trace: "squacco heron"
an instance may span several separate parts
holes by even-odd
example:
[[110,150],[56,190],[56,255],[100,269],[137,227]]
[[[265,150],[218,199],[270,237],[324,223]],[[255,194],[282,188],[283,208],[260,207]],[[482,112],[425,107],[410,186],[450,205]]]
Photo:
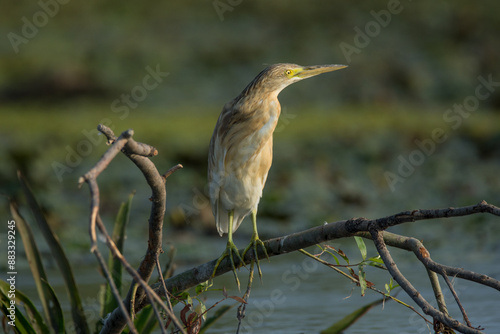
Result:
[[[216,222],[217,229],[220,235],[228,234],[227,247],[216,263],[213,276],[224,257],[229,257],[235,278],[239,288],[239,282],[236,272],[234,256],[239,260],[238,266],[244,264],[243,258],[248,251],[252,250],[259,274],[262,279],[262,274],[259,264],[257,247],[262,247],[267,258],[267,250],[258,235],[256,219],[257,209],[272,161],[273,135],[280,115],[281,107],[277,97],[284,88],[291,84],[320,74],[345,68],[345,65],[330,65],[302,66],[294,64],[281,63],[269,66],[259,73],[253,81],[234,99],[225,105],[217,121],[210,143],[208,162],[208,172],[209,190],[212,209]],[[250,243],[241,255],[231,238],[246,216],[252,213],[253,233]]]

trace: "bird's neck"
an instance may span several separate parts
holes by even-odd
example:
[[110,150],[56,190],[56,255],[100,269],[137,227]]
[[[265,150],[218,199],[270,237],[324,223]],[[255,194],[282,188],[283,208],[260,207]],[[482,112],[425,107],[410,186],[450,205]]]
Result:
[[279,118],[281,110],[280,104],[276,94],[265,95],[264,99],[261,94],[244,94],[244,92],[233,101],[234,109],[242,116],[250,120],[259,120],[267,123],[268,118]]
[[[243,93],[227,105],[225,109],[233,111],[232,117],[235,123],[238,123],[241,128],[238,132],[241,131],[247,135],[253,134],[257,135],[254,140],[265,142],[271,138],[277,124],[280,114],[281,108],[277,96],[271,96],[267,95],[264,99],[261,95],[257,96],[252,94],[244,95]],[[235,126],[235,131],[237,130]]]

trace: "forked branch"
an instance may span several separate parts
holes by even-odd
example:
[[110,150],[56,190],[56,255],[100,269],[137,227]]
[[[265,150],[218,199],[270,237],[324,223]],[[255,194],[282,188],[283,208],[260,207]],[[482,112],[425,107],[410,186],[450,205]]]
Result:
[[[119,304],[118,310],[133,334],[137,332],[129,315],[135,313],[135,307],[131,301],[143,296],[151,303],[163,333],[164,330],[161,316],[155,304],[160,305],[170,317],[183,334],[182,326],[173,313],[170,302],[167,307],[156,292],[151,289],[147,283],[156,265],[158,257],[161,251],[163,219],[166,205],[166,193],[164,185],[165,177],[161,176],[154,165],[147,157],[156,155],[157,151],[154,147],[132,140],[133,130],[124,131],[118,139],[109,128],[99,124],[98,130],[107,136],[108,142],[111,146],[91,170],[79,179],[79,185],[87,181],[91,194],[91,211],[89,227],[91,242],[91,250],[95,255],[111,287],[113,293]],[[151,200],[153,204],[149,224],[150,232],[146,254],[137,271],[129,264],[117,248],[109,236],[99,216],[99,205],[100,199],[97,178],[100,174],[120,151],[127,155],[139,168],[143,173],[153,192]],[[113,255],[119,259],[134,280],[124,301],[122,301],[104,260],[97,247],[96,225],[105,237],[107,244]],[[100,332],[107,333],[116,333],[121,332],[125,324],[115,322],[113,317],[109,317]],[[175,166],[171,173],[181,167]]]

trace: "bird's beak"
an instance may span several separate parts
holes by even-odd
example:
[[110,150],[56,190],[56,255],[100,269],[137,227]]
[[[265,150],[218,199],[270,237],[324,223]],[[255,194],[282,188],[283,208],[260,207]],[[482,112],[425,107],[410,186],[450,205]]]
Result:
[[318,75],[323,73],[330,72],[342,69],[347,67],[347,65],[333,64],[329,64],[331,65],[322,65],[308,66],[304,67],[301,69],[299,69],[295,75],[297,77],[303,79]]

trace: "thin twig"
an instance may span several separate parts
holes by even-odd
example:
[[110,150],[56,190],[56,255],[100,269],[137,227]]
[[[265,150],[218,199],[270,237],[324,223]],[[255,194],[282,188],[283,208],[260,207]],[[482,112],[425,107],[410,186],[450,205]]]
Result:
[[445,273],[442,273],[442,276],[447,284],[456,302],[460,309],[463,316],[464,320],[470,328],[472,326],[469,320],[466,312],[463,306],[460,301],[458,296],[454,288],[452,283],[448,277]]
[[237,313],[238,324],[236,334],[238,334],[240,330],[241,323],[245,316],[246,305],[250,295],[253,282],[254,274],[254,266],[255,262],[256,261],[252,260],[250,266],[249,278],[246,291],[243,297],[244,302],[240,304],[238,308]]
[[162,178],[166,180],[168,177],[176,171],[183,168],[183,166],[182,164],[178,164],[172,167],[166,172],[162,175]]
[[[352,282],[358,285],[360,285],[359,279],[352,276],[337,268],[337,266],[326,261],[302,249],[299,252],[334,270],[340,274],[347,278]],[[391,299],[396,302],[406,307],[411,310],[422,318],[426,323],[432,323],[428,320],[412,306],[407,304],[393,296],[374,287],[375,286],[367,285],[367,288],[380,294],[387,298]]]
[[449,315],[442,291],[440,286],[438,277],[436,273],[426,268],[426,270],[430,280],[438,306],[439,310],[444,314],[448,316],[450,316]]
[[[164,291],[167,306],[169,309],[171,314],[173,314],[173,308],[170,300],[171,296],[167,289],[165,284],[164,281],[163,275],[159,259],[159,256],[157,256],[156,263],[156,265],[160,281],[162,282],[163,289],[163,293]],[[174,320],[174,325],[177,327],[177,324]],[[180,328],[177,328],[178,329],[180,330]]]
[[110,249],[114,257],[118,258],[122,264],[129,273],[134,279],[135,282],[131,284],[137,283],[139,285],[144,289],[151,303],[154,312],[161,327],[163,328],[162,323],[162,319],[160,314],[154,302],[152,301],[157,301],[160,306],[170,315],[173,315],[173,313],[169,313],[169,310],[159,297],[156,292],[151,289],[147,283],[140,276],[137,272],[126,260],[118,249],[109,235],[99,215],[97,218],[97,224],[101,232],[104,236],[109,249]]
[[109,271],[103,258],[98,249],[97,243],[96,232],[96,221],[98,220],[99,202],[99,189],[94,175],[90,176],[92,177],[86,179],[90,189],[91,195],[91,213],[89,226],[90,228],[91,248],[91,252],[95,255],[106,278],[110,285],[113,294],[118,303],[120,311],[123,312],[126,322],[130,329],[131,333],[137,333],[133,323],[122,300],[119,292]]

